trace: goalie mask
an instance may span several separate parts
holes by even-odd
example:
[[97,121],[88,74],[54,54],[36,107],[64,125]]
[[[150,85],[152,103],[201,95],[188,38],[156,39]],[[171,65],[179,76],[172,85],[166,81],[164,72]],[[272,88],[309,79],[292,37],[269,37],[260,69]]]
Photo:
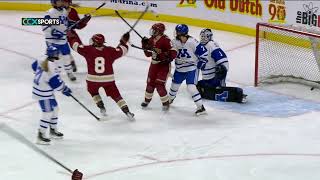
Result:
[[200,36],[200,43],[203,44],[207,44],[210,40],[211,42],[213,34],[211,30],[212,29],[203,29],[202,31],[201,29]]

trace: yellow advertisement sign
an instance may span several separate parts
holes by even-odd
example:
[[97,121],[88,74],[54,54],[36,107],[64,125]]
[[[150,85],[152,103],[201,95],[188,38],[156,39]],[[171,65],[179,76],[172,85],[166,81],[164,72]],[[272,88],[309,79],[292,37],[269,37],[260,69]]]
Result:
[[197,3],[204,3],[204,5],[207,9],[211,9],[220,11],[224,11],[228,8],[226,7],[228,6],[231,13],[235,13],[252,16],[258,17],[262,17],[263,13],[263,8],[260,0],[205,0],[201,1],[191,0],[180,0],[180,3],[176,6],[179,7],[191,7],[195,8],[197,7]]
[[272,23],[285,23],[286,17],[286,9],[285,0],[270,0],[268,10],[270,17],[270,19],[268,21]]

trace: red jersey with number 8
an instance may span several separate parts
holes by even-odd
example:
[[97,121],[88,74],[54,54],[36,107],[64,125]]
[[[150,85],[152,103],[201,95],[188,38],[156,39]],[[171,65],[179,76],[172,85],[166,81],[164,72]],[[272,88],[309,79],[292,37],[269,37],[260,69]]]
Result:
[[112,64],[113,64],[115,60],[126,54],[128,50],[128,46],[124,44],[120,44],[117,48],[111,47],[109,46],[95,47],[91,45],[83,45],[78,37],[73,37],[75,38],[69,38],[69,42],[72,48],[80,54],[86,59],[88,72],[87,79],[87,81],[96,82],[114,82],[114,73]]

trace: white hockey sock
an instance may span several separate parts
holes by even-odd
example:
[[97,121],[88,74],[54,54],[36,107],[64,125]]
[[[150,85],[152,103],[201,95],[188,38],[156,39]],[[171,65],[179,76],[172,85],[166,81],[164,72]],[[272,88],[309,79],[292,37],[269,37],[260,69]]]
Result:
[[51,129],[56,129],[57,128],[58,118],[57,117],[53,117],[52,119],[51,117],[50,126]]
[[181,84],[177,84],[172,82],[171,87],[169,92],[169,96],[171,100],[175,99],[177,93]]
[[57,129],[58,119],[58,107],[55,107],[50,121],[50,128],[53,129]]
[[40,127],[39,129],[42,134],[46,134],[47,130],[50,125],[51,118],[52,112],[43,112],[42,115],[42,119],[41,117],[39,125]]
[[198,109],[199,108],[203,105],[203,104],[201,96],[195,85],[191,84],[190,84],[188,85],[187,86],[188,92],[191,94],[192,98],[195,103]]

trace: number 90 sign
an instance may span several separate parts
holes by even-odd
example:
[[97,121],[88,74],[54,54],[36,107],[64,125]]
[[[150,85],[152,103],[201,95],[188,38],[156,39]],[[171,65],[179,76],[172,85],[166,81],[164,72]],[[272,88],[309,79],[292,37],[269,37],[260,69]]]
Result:
[[269,4],[269,13],[271,16],[270,21],[284,21],[286,17],[286,10],[284,5],[281,5]]

